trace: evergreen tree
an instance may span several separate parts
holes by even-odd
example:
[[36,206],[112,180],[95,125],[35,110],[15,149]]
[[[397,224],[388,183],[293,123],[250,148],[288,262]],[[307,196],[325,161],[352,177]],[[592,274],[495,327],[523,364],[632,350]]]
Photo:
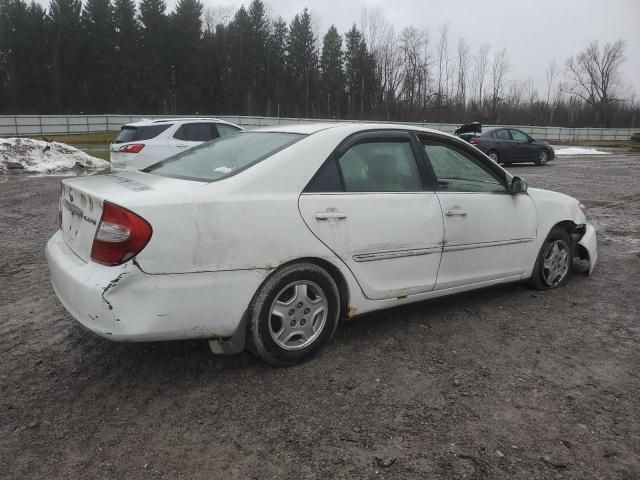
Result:
[[268,88],[267,84],[268,80],[267,72],[269,27],[269,22],[266,16],[265,7],[264,3],[260,0],[253,0],[250,5],[248,11],[249,24],[250,28],[248,36],[248,51],[251,61],[251,66],[248,105],[247,114],[251,115],[257,108],[257,113],[263,113],[264,111]]
[[372,55],[367,50],[366,43],[362,34],[354,24],[352,28],[346,35],[345,69],[346,85],[348,92],[348,115],[352,116],[357,116],[358,110],[360,118],[363,118],[365,111],[369,109],[375,96],[376,89],[375,70],[375,62]]
[[324,36],[322,53],[320,61],[322,101],[326,100],[326,107],[327,117],[335,116],[340,118],[340,105],[345,85],[343,66],[342,39],[335,26],[332,25]]
[[133,0],[114,0],[113,18],[115,27],[113,49],[113,75],[112,79],[114,92],[113,103],[114,111],[121,113],[141,111],[141,100],[138,96],[141,91],[141,85],[140,80],[141,74],[139,65],[142,58],[139,47],[141,40],[140,27],[136,19],[136,8]]
[[51,43],[52,53],[51,57],[54,99],[57,112],[61,113],[76,112],[82,111],[82,97],[79,93],[81,73],[80,60],[80,49],[82,44],[81,11],[81,0],[51,0],[49,8]]
[[48,103],[45,94],[49,81],[49,64],[48,45],[46,33],[46,14],[40,5],[35,3],[28,5],[21,0],[0,0],[0,104],[6,109],[38,113],[47,111]]
[[[280,17],[273,25],[272,29],[268,38],[267,66],[268,70],[267,79],[267,83],[269,100],[266,115],[279,115],[285,112],[286,106],[286,91],[285,91],[287,79],[286,62],[286,53],[288,38],[288,30],[286,22]],[[275,103],[274,107],[271,103]]]
[[253,71],[250,44],[251,21],[249,16],[243,5],[237,11],[233,19],[228,28],[228,53],[230,56],[227,64],[231,71],[230,79],[231,83],[228,87],[229,97],[232,102],[230,106],[240,112],[246,113],[249,108],[251,100],[250,89],[252,75]]
[[172,90],[175,97],[175,108],[179,113],[198,112],[202,110],[201,100],[203,88],[203,82],[202,67],[199,61],[199,51],[201,39],[202,20],[201,20],[203,5],[199,0],[179,0],[175,11],[171,17],[171,37],[170,50],[172,73],[175,77],[175,85],[172,84]]
[[166,5],[163,0],[142,0],[139,5],[140,11],[139,19],[142,27],[141,32],[141,49],[143,53],[141,61],[141,76],[140,81],[143,87],[144,96],[141,105],[144,110],[151,113],[168,113],[174,111],[175,87],[175,67],[169,60],[168,48],[169,42],[168,19],[165,13]]
[[314,95],[317,77],[317,67],[318,61],[317,50],[311,24],[311,17],[306,7],[301,14],[296,14],[290,26],[288,40],[288,49],[287,66],[289,75],[291,92],[295,103],[294,111],[297,116],[301,114],[308,118],[313,110],[315,96]]
[[105,113],[110,111],[113,96],[114,54],[114,35],[113,11],[110,0],[86,0],[81,16],[84,42],[82,43],[81,56],[83,63],[83,69],[82,74],[86,104],[91,103],[96,113]]

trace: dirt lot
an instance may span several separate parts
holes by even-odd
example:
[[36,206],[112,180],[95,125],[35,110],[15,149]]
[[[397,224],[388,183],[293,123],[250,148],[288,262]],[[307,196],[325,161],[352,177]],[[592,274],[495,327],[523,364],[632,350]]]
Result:
[[61,307],[50,288],[43,248],[55,229],[58,178],[14,176],[0,181],[0,478],[192,478],[221,479],[267,478],[522,479],[640,479],[640,155],[613,155],[608,157],[560,158],[547,168],[513,167],[511,171],[526,178],[531,185],[556,189],[578,197],[588,206],[600,240],[600,260],[593,277],[575,277],[565,289],[537,293],[515,284],[382,312],[342,324],[333,341],[318,358],[302,366],[286,369],[270,369],[246,354],[230,357],[213,357],[205,342],[115,344],[86,332]]

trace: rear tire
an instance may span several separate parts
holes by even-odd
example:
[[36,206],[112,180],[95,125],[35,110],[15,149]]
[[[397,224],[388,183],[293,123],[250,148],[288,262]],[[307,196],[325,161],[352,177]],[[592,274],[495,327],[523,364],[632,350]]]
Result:
[[257,292],[249,308],[248,315],[247,349],[263,361],[274,366],[289,366],[304,362],[315,354],[330,340],[338,324],[340,308],[340,298],[337,285],[329,273],[322,268],[312,263],[299,263],[286,266],[276,272],[267,279]]
[[570,277],[573,253],[571,239],[568,233],[560,227],[554,227],[547,237],[541,248],[536,261],[530,281],[530,285],[537,290],[543,290],[560,287],[566,284]]
[[500,162],[500,156],[498,152],[494,150],[492,150],[487,153],[487,155],[497,164],[501,163]]

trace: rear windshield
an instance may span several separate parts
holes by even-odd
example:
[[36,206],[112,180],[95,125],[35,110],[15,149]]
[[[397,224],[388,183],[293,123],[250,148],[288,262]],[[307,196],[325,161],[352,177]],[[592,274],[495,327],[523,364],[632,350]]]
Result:
[[141,127],[129,126],[123,126],[118,136],[113,143],[126,143],[136,141],[141,141],[154,138],[171,126],[171,124],[159,124],[161,125],[139,126]]
[[175,178],[194,180],[215,181],[235,174],[286,148],[301,139],[305,135],[289,133],[259,132],[240,132],[224,136],[168,158],[143,170],[145,172]]

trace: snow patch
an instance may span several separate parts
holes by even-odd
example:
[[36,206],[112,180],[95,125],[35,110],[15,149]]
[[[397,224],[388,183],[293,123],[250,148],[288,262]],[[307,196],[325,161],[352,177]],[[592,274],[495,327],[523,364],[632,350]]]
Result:
[[594,148],[578,147],[554,147],[555,155],[573,155],[577,156],[588,155],[609,155],[610,152],[601,151]]
[[35,173],[58,172],[70,170],[75,168],[96,169],[108,168],[109,162],[89,155],[67,144],[56,142],[48,142],[26,138],[0,138],[0,172],[11,170]]

